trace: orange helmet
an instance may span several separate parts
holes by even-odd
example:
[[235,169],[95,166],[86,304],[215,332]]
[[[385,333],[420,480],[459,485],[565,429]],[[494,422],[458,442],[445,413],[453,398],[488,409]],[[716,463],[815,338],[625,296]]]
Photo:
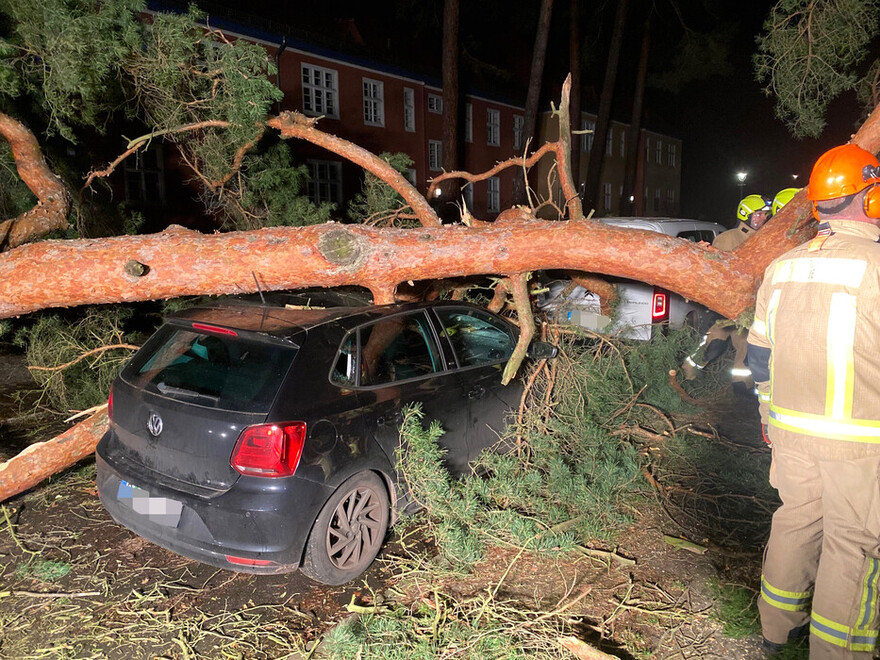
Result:
[[819,157],[811,173],[808,188],[808,199],[814,202],[844,197],[855,194],[872,184],[880,183],[880,161],[869,152],[853,144],[846,144],[829,150]]

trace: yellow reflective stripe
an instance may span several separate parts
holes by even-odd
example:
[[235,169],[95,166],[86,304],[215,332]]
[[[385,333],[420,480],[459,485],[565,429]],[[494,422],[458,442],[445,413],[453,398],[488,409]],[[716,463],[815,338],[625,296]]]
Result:
[[777,309],[782,291],[778,289],[773,291],[773,292],[768,303],[766,324],[767,332],[767,337],[771,344],[774,344],[775,331],[775,321]]
[[770,396],[768,393],[758,392],[758,398],[760,402],[769,402],[770,400]]
[[862,260],[838,258],[820,258],[806,257],[786,260],[778,262],[773,275],[772,284],[789,282],[830,284],[856,288],[860,286],[868,263]]
[[751,327],[751,331],[757,334],[762,336],[766,336],[766,324],[763,320],[755,319]]
[[868,569],[866,572],[862,587],[862,595],[859,614],[857,620],[857,626],[862,628],[870,623],[873,615],[877,607],[877,595],[878,577],[880,577],[880,560],[870,556]]
[[856,324],[856,297],[845,293],[832,293],[826,340],[827,362],[826,404],[825,411],[826,416],[838,419],[848,419],[852,416],[854,369],[853,349]]
[[845,640],[831,635],[820,629],[811,621],[811,633],[817,637],[832,644],[845,648],[847,644]]
[[880,443],[880,421],[852,419],[844,420],[833,420],[823,416],[784,409],[771,403],[769,425],[799,433],[843,440],[867,443]]
[[811,597],[812,591],[797,592],[782,590],[770,584],[762,574],[762,586],[773,594],[786,598],[795,599],[807,599]]
[[872,651],[876,645],[878,633],[877,629],[864,629],[854,628],[831,620],[818,614],[813,610],[811,614],[811,633],[824,640],[835,645],[858,651]]

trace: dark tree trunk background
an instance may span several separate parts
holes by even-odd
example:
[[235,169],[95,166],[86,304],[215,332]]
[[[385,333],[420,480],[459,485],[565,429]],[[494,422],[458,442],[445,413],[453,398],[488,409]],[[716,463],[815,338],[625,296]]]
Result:
[[644,212],[644,194],[642,185],[635,187],[638,164],[642,147],[640,141],[644,94],[650,45],[650,23],[648,19],[645,24],[637,73],[630,125],[627,134],[627,149],[623,190],[623,197],[621,201],[621,215],[625,216],[634,215],[636,207]]

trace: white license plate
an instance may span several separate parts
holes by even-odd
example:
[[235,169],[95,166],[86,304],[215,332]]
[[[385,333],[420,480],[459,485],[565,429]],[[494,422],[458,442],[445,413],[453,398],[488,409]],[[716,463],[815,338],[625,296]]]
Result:
[[163,526],[176,527],[180,520],[183,504],[173,499],[150,496],[149,492],[121,479],[117,493],[117,498],[120,503],[137,513],[145,516],[151,521]]

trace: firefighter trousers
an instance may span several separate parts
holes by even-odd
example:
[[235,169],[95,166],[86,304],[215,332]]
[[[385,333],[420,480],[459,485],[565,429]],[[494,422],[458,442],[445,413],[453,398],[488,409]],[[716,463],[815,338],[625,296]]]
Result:
[[769,480],[779,493],[782,504],[773,516],[771,533],[765,553],[759,607],[764,638],[780,645],[809,626],[811,660],[871,659],[878,638],[878,579],[880,575],[880,455],[848,460],[818,460],[775,445]]

